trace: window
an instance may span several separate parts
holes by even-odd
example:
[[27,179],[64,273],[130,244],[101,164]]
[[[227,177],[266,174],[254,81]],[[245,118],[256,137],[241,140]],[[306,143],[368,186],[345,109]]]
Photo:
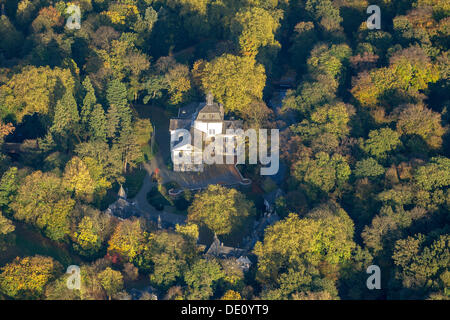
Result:
[[209,129],[209,135],[214,135],[215,133],[215,129]]

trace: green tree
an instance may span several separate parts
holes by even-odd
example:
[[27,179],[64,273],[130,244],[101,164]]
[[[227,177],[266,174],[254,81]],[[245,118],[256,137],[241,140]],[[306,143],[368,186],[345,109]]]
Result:
[[445,131],[441,124],[441,117],[439,113],[434,112],[422,105],[406,105],[400,112],[397,123],[397,131],[403,135],[417,135],[423,138],[428,145],[433,149],[439,148],[442,144],[442,137]]
[[18,170],[17,167],[11,167],[4,173],[0,181],[0,206],[4,208],[8,206],[12,201],[15,195],[18,188],[18,179],[17,174]]
[[314,45],[318,40],[318,35],[316,30],[315,30],[313,22],[309,21],[301,21],[296,24],[294,28],[294,32],[291,39],[293,45],[289,48],[289,52],[291,55],[291,61],[292,65],[296,66],[297,70],[301,70],[301,67],[306,64],[306,61],[309,54]]
[[234,33],[240,48],[243,55],[252,57],[256,56],[260,47],[267,46],[276,46],[280,47],[280,45],[275,39],[275,33],[280,25],[279,21],[280,17],[280,12],[271,12],[259,7],[251,7],[242,10],[236,14],[235,21],[232,25],[232,32]]
[[90,207],[75,208],[80,211],[84,216],[78,224],[72,236],[74,249],[82,255],[90,257],[96,255],[101,249],[108,236],[112,233],[114,224],[111,217],[96,210]]
[[397,132],[394,131],[389,128],[380,128],[382,129],[373,130],[369,132],[368,139],[361,144],[361,148],[366,152],[371,155],[377,158],[381,158],[385,156],[387,152],[394,150],[401,145],[400,136]]
[[357,162],[355,166],[355,168],[354,173],[356,177],[376,177],[382,175],[385,171],[384,167],[379,164],[374,158],[368,158]]
[[[446,272],[448,275],[448,262],[450,258],[449,244],[450,238],[448,234],[442,235],[428,246],[426,244],[426,237],[419,233],[418,235],[397,241],[395,247],[392,257],[396,266],[396,276],[401,279],[403,287],[414,290],[411,298],[424,298],[432,292],[440,291],[442,296],[448,298],[449,294],[448,289],[448,279],[446,283],[444,279]],[[404,299],[409,297],[400,297]]]
[[206,64],[201,74],[201,82],[205,92],[211,91],[217,101],[223,103],[226,111],[239,112],[250,104],[255,99],[262,99],[262,95],[266,80],[264,67],[256,62],[252,57],[242,57],[226,54],[217,58]]
[[0,211],[0,235],[4,236],[5,235],[14,231],[15,229],[15,227],[11,221],[3,216],[3,215]]
[[315,187],[316,187],[325,192],[330,192],[342,186],[348,179],[351,173],[351,171],[346,159],[341,154],[335,154],[331,157],[327,154],[323,152],[319,152],[315,157],[315,159],[308,159],[301,160],[294,164],[293,171],[294,177],[300,181],[306,182]]
[[293,132],[298,133],[306,139],[311,139],[311,138],[325,133],[341,137],[348,135],[350,129],[348,125],[350,120],[350,116],[354,114],[353,108],[349,105],[340,102],[333,105],[326,105],[319,107],[309,115],[308,119],[303,120],[300,124],[292,128]]
[[152,271],[150,274],[150,280],[157,285],[167,289],[172,285],[176,284],[182,277],[184,272],[188,267],[188,263],[192,260],[195,255],[195,249],[192,241],[186,239],[179,234],[168,232],[159,232],[157,233],[151,234],[149,244],[148,243],[149,250],[148,254],[150,262],[152,265]]
[[384,254],[388,254],[392,251],[392,247],[395,241],[399,239],[404,235],[406,230],[414,221],[424,217],[427,212],[425,209],[418,207],[408,211],[403,209],[402,207],[396,207],[394,211],[392,207],[384,207],[380,210],[380,214],[374,217],[371,226],[365,226],[365,227],[361,235],[367,247],[375,253],[379,253],[384,249]]
[[151,100],[159,99],[163,96],[163,92],[164,90],[168,90],[168,84],[166,78],[166,77],[158,75],[159,76],[153,76],[148,79],[143,85],[143,90],[145,90],[146,94],[143,98],[144,105],[145,104],[146,104]]
[[3,52],[7,58],[11,58],[15,56],[18,52],[21,44],[23,40],[23,36],[14,26],[6,15],[0,15],[0,37],[2,40],[0,44],[0,52]]
[[[103,107],[99,104],[95,104],[89,118],[89,131],[94,139],[98,139],[102,141],[106,141],[107,133],[108,129],[107,124],[108,124],[106,116]],[[113,122],[115,120],[110,120]]]
[[106,98],[107,100],[109,105],[114,105],[119,109],[126,107],[128,105],[127,94],[126,85],[122,82],[120,80],[114,79],[108,83],[107,91],[106,94]]
[[[289,297],[293,293],[309,290],[315,284],[320,290],[325,288],[332,294],[337,294],[325,277],[327,265],[330,270],[350,259],[352,250],[355,246],[353,239],[353,223],[344,210],[332,203],[328,203],[313,210],[306,217],[301,219],[295,214],[291,214],[286,218],[267,228],[265,233],[263,242],[257,242],[254,251],[258,258],[257,280],[263,285],[267,285],[269,290],[267,294],[273,298]],[[317,267],[322,264],[321,272]]]
[[429,83],[433,83],[439,80],[439,71],[437,65],[433,64],[423,50],[417,47],[411,47],[397,52],[391,57],[389,67],[374,69],[368,72],[364,72],[359,74],[352,89],[352,93],[362,106],[367,107],[374,107],[380,104],[387,107],[400,103],[411,102],[411,97],[417,97],[418,91],[427,89]]
[[113,147],[118,149],[121,155],[122,161],[123,174],[127,172],[128,167],[134,167],[137,165],[138,161],[142,160],[142,151],[139,144],[138,144],[136,132],[130,127],[126,127],[121,130],[118,142]]
[[196,195],[194,200],[188,211],[188,222],[197,222],[205,225],[214,232],[219,235],[228,234],[239,229],[248,217],[254,214],[254,208],[251,202],[246,199],[244,195],[235,189],[230,189],[217,185],[210,185],[206,190],[201,193]]
[[450,186],[450,159],[443,157],[436,157],[431,159],[429,163],[418,168],[415,174],[415,180],[420,187],[426,190],[432,190]]
[[131,110],[128,105],[126,85],[118,79],[114,79],[108,83],[107,93],[106,96],[109,106],[113,106],[116,108],[120,121],[120,126],[123,128],[129,127],[131,124]]
[[123,277],[120,271],[118,271],[114,270],[109,267],[108,267],[100,273],[99,272],[98,277],[102,286],[105,290],[109,298],[120,291],[123,287]]
[[190,239],[197,241],[197,240],[199,236],[199,232],[198,225],[191,223],[187,223],[189,224],[183,225],[176,224],[176,225],[175,229],[177,233],[184,235]]
[[75,201],[70,198],[62,184],[61,179],[52,173],[43,173],[40,171],[35,171],[24,179],[24,181],[20,184],[15,201],[11,206],[14,211],[15,218],[35,225],[42,230],[50,238],[54,240],[63,240],[70,232],[71,216]]
[[98,188],[108,187],[110,183],[121,179],[121,175],[123,166],[121,154],[119,148],[111,148],[106,142],[97,140],[82,143],[77,145],[74,152],[81,158],[88,167],[91,177],[96,183]]
[[85,92],[85,95],[83,101],[83,105],[82,105],[80,114],[82,123],[84,124],[86,129],[89,123],[90,118],[95,104],[96,104],[97,100],[93,86],[89,77],[86,77],[83,81],[82,85]]
[[120,115],[117,107],[113,104],[114,105],[110,105],[107,111],[106,118],[106,124],[107,122],[106,130],[106,134],[108,138],[112,139],[116,138],[116,135],[119,129],[120,119]]
[[56,141],[60,142],[62,145],[67,147],[69,142],[74,134],[78,141],[80,141],[79,136],[80,131],[79,122],[79,116],[77,104],[71,92],[66,92],[62,98],[58,101],[55,108],[55,112],[52,125],[49,131],[51,132]]
[[12,233],[15,229],[15,227],[11,220],[8,219],[4,217],[2,213],[0,211],[0,252],[4,250],[7,246],[8,242],[8,238],[7,236]]
[[[167,85],[168,92],[170,97],[169,102],[174,105],[177,105],[185,101],[188,94],[191,88],[191,83],[189,69],[187,66],[180,64],[175,64],[165,75],[165,81]],[[153,81],[154,88],[152,86],[153,94],[158,93],[153,90],[158,90],[158,83]]]
[[351,55],[351,48],[346,44],[332,45],[325,43],[318,43],[313,49],[307,61],[308,71],[314,79],[319,80],[322,75],[338,81],[342,81],[347,61]]
[[45,286],[51,281],[60,273],[62,268],[60,264],[51,258],[37,255],[32,257],[17,258],[12,262],[7,264],[1,268],[0,279],[0,290],[10,297],[21,299],[37,299],[43,294]]
[[214,260],[199,259],[192,264],[190,268],[186,271],[184,275],[184,279],[186,283],[190,288],[188,296],[189,299],[207,299],[213,295],[213,284],[224,276],[224,274],[218,262]]
[[[72,75],[69,69],[61,69],[56,66],[53,70],[49,67],[38,67],[26,66],[18,73],[11,76],[5,84],[0,87],[0,105],[4,105],[5,108],[16,117],[19,123],[25,115],[29,115],[36,113],[47,115],[55,108],[57,99],[64,94],[66,101],[71,103],[71,99],[70,95],[74,92],[75,83]],[[63,109],[59,111],[63,114]]]
[[305,8],[309,15],[323,27],[327,31],[335,31],[340,29],[340,23],[343,21],[339,13],[339,9],[335,7],[332,1],[328,0],[307,0]]

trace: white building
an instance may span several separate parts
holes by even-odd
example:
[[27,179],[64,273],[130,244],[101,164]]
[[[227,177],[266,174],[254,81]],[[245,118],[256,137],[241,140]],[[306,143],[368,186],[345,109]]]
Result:
[[[182,161],[183,163],[174,162],[173,171],[203,171],[203,153],[206,147],[217,139],[222,139],[224,147],[219,154],[224,157],[228,155],[235,155],[236,149],[236,134],[227,134],[227,129],[242,129],[242,120],[224,120],[224,114],[223,105],[218,103],[214,102],[212,94],[208,92],[206,102],[201,103],[195,108],[180,108],[178,118],[170,120],[171,147],[172,159],[182,158],[186,159],[190,159],[189,163]],[[179,133],[181,128],[189,131],[191,139],[186,140],[180,137]],[[195,140],[197,135],[201,140]],[[213,147],[213,153],[215,152]]]

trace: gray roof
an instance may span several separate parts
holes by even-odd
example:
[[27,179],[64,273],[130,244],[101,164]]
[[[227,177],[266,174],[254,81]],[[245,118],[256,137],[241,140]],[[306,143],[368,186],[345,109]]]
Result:
[[218,103],[214,102],[214,98],[211,92],[208,92],[207,96],[206,97],[206,102],[204,103],[199,104],[199,111],[197,116],[197,120],[207,120],[209,121],[214,120],[218,120],[220,121],[224,119],[224,116],[223,105],[222,105]]
[[193,102],[179,108],[178,117],[180,119],[193,119],[194,114],[198,111],[200,103]]
[[199,105],[200,109],[197,116],[197,120],[209,120],[207,121],[216,120],[220,121],[224,119],[223,109],[220,104],[216,103],[209,105],[206,103],[202,103]]
[[[181,141],[177,142],[175,142],[172,148],[175,149],[182,147],[186,145],[192,145],[194,148],[195,150],[195,135],[202,135],[203,137],[204,133],[203,132],[199,130],[194,127],[189,127],[191,128],[184,128],[188,130],[189,130],[191,137],[191,141],[185,140],[187,139],[182,139]],[[197,147],[200,148],[200,147],[201,146]]]
[[242,256],[240,257],[236,260],[240,263],[251,264],[251,262],[247,256]]
[[119,199],[108,207],[108,208],[114,216],[116,216],[125,219],[129,218],[132,216],[138,215],[138,212],[136,208],[133,204],[122,198],[119,198]]
[[220,258],[236,257],[240,257],[244,252],[244,250],[242,249],[232,247],[224,246],[220,241],[216,235],[215,235],[212,243],[206,253],[206,255],[208,255]]

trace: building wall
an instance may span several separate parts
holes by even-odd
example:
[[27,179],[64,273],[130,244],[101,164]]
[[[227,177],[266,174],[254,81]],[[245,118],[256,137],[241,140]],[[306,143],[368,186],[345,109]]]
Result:
[[[222,122],[212,122],[210,123],[197,120],[194,123],[194,127],[199,130],[203,132],[208,136],[212,136],[223,133],[222,132],[223,124]],[[214,130],[213,133],[209,130]]]

